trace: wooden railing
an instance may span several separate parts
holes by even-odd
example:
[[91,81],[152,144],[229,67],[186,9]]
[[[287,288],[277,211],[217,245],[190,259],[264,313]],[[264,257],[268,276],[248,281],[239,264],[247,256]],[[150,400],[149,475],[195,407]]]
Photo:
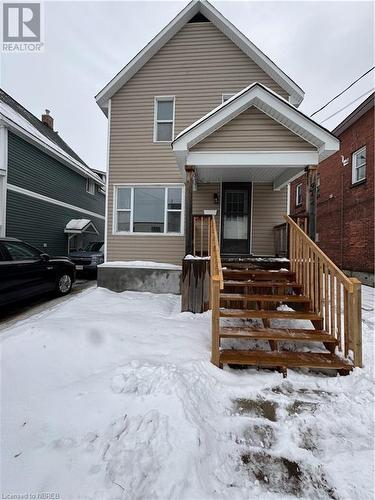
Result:
[[209,228],[209,240],[210,270],[210,308],[212,312],[211,326],[212,342],[212,349],[211,362],[219,367],[220,349],[220,290],[222,290],[224,286],[223,276],[220,252],[220,247],[217,232],[216,224],[214,216],[210,217],[208,226]]
[[362,366],[361,304],[361,282],[355,278],[348,278],[324,253],[307,235],[303,229],[288,216],[284,216],[289,226],[289,250],[290,268],[296,275],[297,283],[302,284],[304,293],[311,301],[311,310],[321,316],[324,330],[337,339],[338,343],[337,347],[339,352],[345,357],[350,357],[349,349],[352,353],[353,366]]
[[210,255],[210,226],[213,215],[208,215],[202,214],[200,215],[193,215],[193,255],[202,257]]

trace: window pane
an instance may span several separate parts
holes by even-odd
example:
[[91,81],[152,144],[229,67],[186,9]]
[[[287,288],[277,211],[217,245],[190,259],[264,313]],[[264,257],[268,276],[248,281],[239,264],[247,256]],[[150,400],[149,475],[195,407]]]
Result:
[[363,165],[366,161],[366,150],[365,150],[360,153],[356,155],[356,165],[359,166]]
[[131,189],[129,188],[118,188],[117,195],[117,208],[120,209],[130,209],[131,207]]
[[364,165],[360,167],[356,170],[357,176],[356,181],[357,181],[361,180],[365,178],[365,165]]
[[120,231],[130,231],[130,211],[120,211],[122,212],[117,212],[117,230]]
[[172,123],[158,123],[157,126],[157,141],[172,141]]
[[133,232],[146,232],[163,233],[164,231],[165,194],[165,188],[134,188],[134,205],[133,228]]
[[168,188],[168,209],[175,209],[180,210],[181,208],[181,192],[182,192],[181,188]]
[[168,212],[168,226],[167,232],[170,232],[179,233],[181,229],[181,212]]
[[157,100],[157,120],[173,120],[173,102],[172,100],[166,101],[159,100],[158,102]]
[[11,242],[5,242],[4,245],[8,251],[13,261],[14,260],[28,260],[37,258],[41,255],[39,251],[21,243]]

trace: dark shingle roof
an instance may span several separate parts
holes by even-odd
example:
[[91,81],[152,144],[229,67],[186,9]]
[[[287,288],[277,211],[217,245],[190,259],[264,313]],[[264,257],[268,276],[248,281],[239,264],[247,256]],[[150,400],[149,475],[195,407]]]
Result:
[[57,146],[74,159],[79,162],[86,167],[90,168],[67,144],[58,134],[47,126],[39,119],[31,113],[8,94],[4,90],[0,88],[0,101],[6,104],[25,119],[43,135],[49,140],[56,144]]

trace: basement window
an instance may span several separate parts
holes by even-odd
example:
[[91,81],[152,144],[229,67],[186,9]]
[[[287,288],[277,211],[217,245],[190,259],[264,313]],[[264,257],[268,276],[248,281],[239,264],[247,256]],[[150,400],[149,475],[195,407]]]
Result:
[[115,192],[116,201],[115,202],[116,209],[114,213],[114,233],[119,234],[141,233],[146,234],[166,234],[183,235],[183,190],[182,186],[172,186],[146,185],[144,186],[117,186]]
[[353,153],[352,158],[352,185],[366,179],[366,146]]
[[302,183],[301,183],[296,186],[296,198],[295,202],[296,206],[298,206],[302,205]]
[[87,192],[92,195],[95,195],[95,181],[89,178],[87,178],[86,181],[86,192]]
[[172,96],[162,96],[158,97],[155,97],[154,112],[154,142],[162,142],[169,143],[173,141],[174,135],[174,126],[175,104],[175,98]]

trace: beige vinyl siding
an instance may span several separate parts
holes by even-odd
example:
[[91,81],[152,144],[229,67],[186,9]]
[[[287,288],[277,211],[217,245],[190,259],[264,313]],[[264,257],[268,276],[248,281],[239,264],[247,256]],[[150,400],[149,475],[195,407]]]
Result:
[[253,150],[294,151],[299,150],[307,151],[316,149],[315,147],[280,124],[255,107],[251,107],[193,147],[192,150],[198,151],[207,150],[216,151],[227,150],[236,151]]
[[235,93],[252,83],[257,81],[267,86],[284,97],[288,97],[282,89],[230,40],[211,23],[188,23],[111,98],[109,178],[108,201],[108,260],[137,260],[141,259],[174,263],[178,263],[184,254],[184,237],[164,236],[112,235],[113,208],[113,184],[124,183],[167,183],[182,182],[170,144],[153,143],[154,123],[154,96],[175,96],[175,135],[215,107],[221,103],[223,93]]
[[[219,217],[220,207],[220,183],[203,183],[201,184],[197,184],[197,188],[196,191],[193,191],[193,214],[203,214],[205,209],[213,210],[217,210],[217,217]],[[218,204],[214,204],[214,195],[216,192],[218,196],[219,202]]]
[[274,191],[272,183],[253,183],[253,199],[252,206],[253,210],[252,225],[252,254],[261,256],[275,255],[273,227],[284,222],[283,216],[287,211],[287,187],[279,191]]

